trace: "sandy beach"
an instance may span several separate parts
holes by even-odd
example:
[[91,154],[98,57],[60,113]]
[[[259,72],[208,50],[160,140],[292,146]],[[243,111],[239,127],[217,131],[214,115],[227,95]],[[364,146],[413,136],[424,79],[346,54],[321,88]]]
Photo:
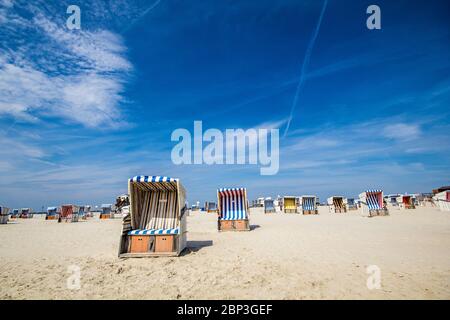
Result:
[[[344,214],[329,214],[327,207],[320,207],[320,215],[274,214],[264,215],[261,209],[251,209],[250,218],[252,232],[217,232],[216,214],[191,213],[188,218],[188,249],[178,258],[147,258],[121,259],[117,258],[121,219],[101,220],[94,218],[76,223],[57,223],[36,216],[32,219],[19,219],[0,226],[0,299],[450,299],[450,214],[433,208],[422,208],[406,211],[391,208],[389,217],[363,218],[357,210]],[[381,271],[381,288],[369,290],[366,284],[368,276],[366,268],[371,265],[377,265]],[[70,275],[70,266],[78,266],[80,270],[80,290],[69,290],[66,284]]]

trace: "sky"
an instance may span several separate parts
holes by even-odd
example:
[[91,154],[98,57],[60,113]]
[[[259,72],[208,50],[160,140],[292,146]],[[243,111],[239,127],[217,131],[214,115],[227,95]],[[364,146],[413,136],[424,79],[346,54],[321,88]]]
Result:
[[[331,195],[354,197],[365,189],[383,189],[385,193],[428,192],[437,187],[450,184],[450,10],[448,1],[311,1],[182,1],[176,0],[126,1],[26,1],[0,0],[0,204],[10,207],[31,207],[35,209],[65,203],[90,204],[113,203],[116,196],[127,192],[127,179],[137,175],[159,175],[179,178],[191,203],[214,200],[219,187],[247,187],[250,200],[264,196],[315,194],[322,200]],[[171,134],[177,127],[193,131],[194,121],[203,121],[203,129],[272,128],[280,130],[279,170],[276,175],[262,176],[258,165],[174,165],[171,160],[171,151],[177,142],[171,141]],[[381,10],[381,31],[366,28],[367,6],[377,4]],[[68,30],[66,8],[73,3],[81,8],[81,30]]]

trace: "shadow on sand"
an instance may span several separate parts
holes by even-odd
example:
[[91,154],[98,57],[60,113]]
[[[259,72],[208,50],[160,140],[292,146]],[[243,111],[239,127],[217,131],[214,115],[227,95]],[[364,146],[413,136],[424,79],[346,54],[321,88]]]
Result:
[[211,246],[213,245],[213,241],[211,240],[206,240],[204,241],[187,241],[187,246],[185,250],[184,249],[180,256],[186,255],[191,253],[196,252],[200,250],[205,247]]

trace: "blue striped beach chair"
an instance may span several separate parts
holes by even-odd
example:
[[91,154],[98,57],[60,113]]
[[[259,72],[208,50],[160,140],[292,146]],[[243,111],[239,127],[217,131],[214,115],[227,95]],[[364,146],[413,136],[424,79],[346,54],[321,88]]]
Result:
[[128,180],[129,200],[129,212],[123,219],[122,234],[119,249],[119,257],[140,257],[163,256],[178,256],[186,247],[187,238],[186,219],[187,212],[186,201],[186,192],[179,179],[160,176],[136,176]]
[[9,217],[9,211],[10,209],[6,207],[2,206],[0,206],[0,224],[7,224]]
[[19,217],[20,211],[19,209],[15,208],[11,211],[11,213],[10,217],[13,219],[15,219]]
[[316,214],[318,214],[317,203],[316,202],[317,197],[313,195],[303,195],[301,198],[302,213],[305,215]]
[[81,219],[86,220],[87,218],[86,214],[86,210],[85,206],[78,206],[78,211],[79,219]]
[[99,218],[102,219],[108,219],[112,218],[112,205],[110,204],[102,204],[101,206],[101,210]]
[[394,207],[399,206],[398,200],[399,194],[389,194],[391,195],[384,196],[384,197],[389,205]]
[[217,204],[214,202],[205,202],[205,211],[208,213],[217,213]]
[[58,207],[49,207],[48,206],[46,215],[45,220],[57,220],[58,218]]
[[265,199],[264,202],[264,213],[274,213],[276,212],[274,204],[274,200],[270,199]]
[[249,231],[250,229],[248,215],[249,210],[248,207],[246,188],[222,188],[217,190],[218,206],[218,231]]
[[357,205],[354,198],[347,198],[346,201],[346,205],[348,210],[357,210]]
[[372,217],[377,216],[384,216],[389,214],[387,209],[384,205],[383,200],[383,190],[371,189],[373,190],[367,190],[359,195],[362,212],[364,216]]

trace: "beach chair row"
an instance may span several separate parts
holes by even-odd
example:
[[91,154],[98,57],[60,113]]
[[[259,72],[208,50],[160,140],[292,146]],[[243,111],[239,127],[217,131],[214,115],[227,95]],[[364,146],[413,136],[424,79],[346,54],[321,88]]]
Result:
[[[123,220],[122,231],[119,248],[119,257],[172,256],[178,256],[186,246],[186,220],[188,209],[186,202],[186,192],[179,179],[162,176],[136,176],[128,180],[129,209]],[[249,206],[247,198],[247,190],[243,188],[219,188],[217,192],[217,207],[210,208],[217,211],[217,231],[249,231]],[[383,194],[381,190],[368,190],[360,194],[360,205],[363,206],[368,216],[387,215],[388,212],[383,203]],[[313,196],[301,196],[298,202],[296,197],[284,197],[283,202],[284,212],[296,212],[299,203],[304,214],[318,214],[317,197]],[[327,202],[337,211],[346,212],[347,208],[343,197],[330,197]],[[274,202],[266,198],[263,202],[266,211],[275,212]],[[205,210],[210,206],[206,203]]]

